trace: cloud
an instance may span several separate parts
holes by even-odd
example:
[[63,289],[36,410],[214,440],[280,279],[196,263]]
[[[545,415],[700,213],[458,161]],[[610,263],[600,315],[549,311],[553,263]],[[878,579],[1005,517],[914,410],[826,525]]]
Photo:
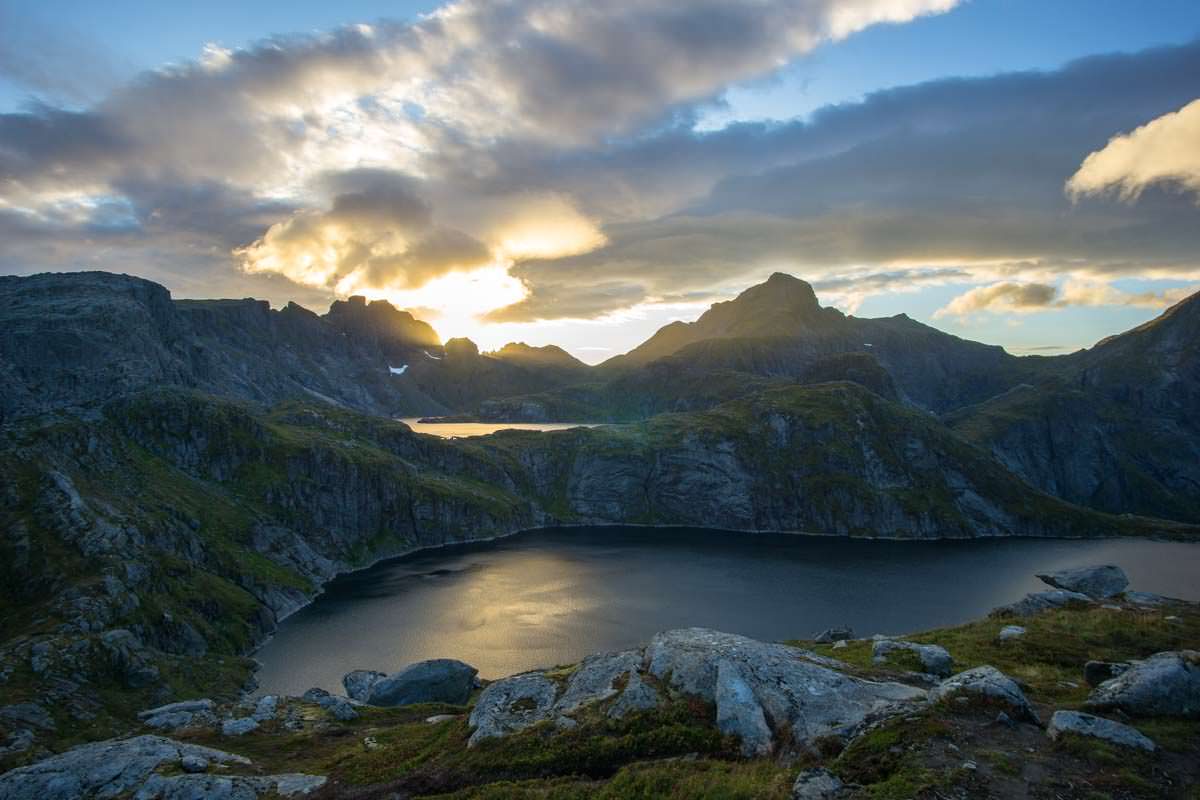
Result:
[[[304,286],[334,291],[408,291],[454,272],[525,259],[570,257],[602,246],[615,210],[646,187],[630,180],[637,143],[689,126],[697,106],[711,102],[731,84],[769,74],[799,55],[873,24],[901,22],[954,7],[958,0],[763,0],[732,4],[718,0],[570,3],[548,0],[460,0],[412,23],[383,21],[314,35],[278,36],[235,51],[208,45],[198,59],[143,74],[78,111],[41,103],[19,113],[0,114],[0,205],[32,219],[63,222],[60,207],[74,207],[79,222],[55,252],[88,252],[82,230],[101,224],[109,208],[120,208],[128,259],[150,272],[162,269],[149,261],[182,246],[178,259],[220,275],[237,263],[253,275],[280,274]],[[708,187],[729,168],[716,167],[690,189],[669,186],[653,205],[648,190],[643,208],[660,214]],[[612,181],[597,176],[604,151],[613,152]],[[677,178],[688,171],[676,161]]]
[[1102,149],[1088,155],[1078,170],[1066,183],[1066,191],[1074,198],[1114,191],[1124,200],[1135,200],[1149,186],[1157,183],[1174,184],[1200,197],[1200,98],[1175,111],[1165,114],[1127,134],[1114,137]]
[[[1098,280],[1126,277],[1193,279],[1200,276],[1200,233],[1193,205],[1167,193],[1147,194],[1138,206],[1100,202],[1073,206],[1063,197],[1062,185],[1083,157],[1113,136],[1177,108],[1200,90],[1200,42],[1184,46],[1084,59],[1056,71],[942,80],[878,92],[857,103],[824,108],[809,119],[774,125],[744,125],[709,134],[665,132],[663,147],[652,141],[571,163],[573,169],[602,176],[596,185],[623,186],[625,170],[640,169],[637,187],[661,178],[694,194],[709,179],[709,188],[690,200],[674,197],[675,208],[655,218],[613,222],[603,228],[609,244],[581,256],[519,263],[513,270],[532,290],[519,307],[496,314],[509,319],[553,318],[556,299],[574,288],[591,299],[589,311],[576,302],[571,314],[608,315],[628,296],[656,297],[674,292],[740,288],[779,269],[803,276],[817,284],[843,282],[838,291],[851,309],[881,280],[869,276],[891,275],[887,289],[970,282],[1053,283],[1067,278]],[[847,276],[865,279],[858,292],[844,289]],[[695,165],[688,181],[672,182],[686,164]]]
[[1064,308],[1070,306],[1130,306],[1160,309],[1180,301],[1197,290],[1195,286],[1170,289],[1160,292],[1148,292],[1132,293],[1123,291],[1107,283],[1070,280],[1061,287],[1038,283],[1003,282],[973,288],[951,300],[948,304],[934,313],[935,318],[953,317],[965,318],[981,312],[1000,313],[1030,313]]

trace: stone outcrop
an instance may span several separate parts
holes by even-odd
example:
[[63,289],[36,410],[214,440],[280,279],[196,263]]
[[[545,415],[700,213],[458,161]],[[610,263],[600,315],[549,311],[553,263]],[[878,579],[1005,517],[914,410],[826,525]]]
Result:
[[922,671],[940,677],[946,677],[951,674],[953,667],[953,659],[947,650],[939,645],[921,644],[901,640],[881,639],[874,642],[872,649],[873,661],[877,664],[886,664],[891,656],[897,653],[910,653],[916,656],[921,665]]
[[1027,594],[1022,600],[994,609],[991,615],[998,616],[1016,616],[1027,617],[1052,608],[1057,608],[1069,605],[1079,605],[1091,603],[1093,599],[1088,596],[1080,593],[1063,590],[1050,590],[1041,592]]
[[1127,576],[1120,567],[1113,565],[1104,565],[1070,569],[1049,573],[1037,574],[1038,578],[1055,588],[1085,595],[1093,599],[1104,599],[1120,595],[1130,585]]
[[461,704],[467,701],[476,684],[477,669],[463,662],[451,659],[434,659],[413,664],[401,671],[376,681],[371,686],[365,702],[377,706],[396,706],[430,702]]
[[1001,707],[1015,718],[1038,723],[1037,714],[1017,683],[992,666],[981,666],[957,674],[945,680],[930,692],[930,699],[936,702],[962,700],[980,702]]
[[1118,710],[1133,716],[1168,716],[1200,719],[1200,653],[1186,650],[1162,652],[1140,661],[1132,662],[1128,669],[1095,687],[1084,706],[1090,710]]
[[1120,746],[1152,752],[1158,748],[1153,741],[1132,727],[1124,724],[1082,712],[1060,710],[1053,714],[1047,727],[1047,736],[1056,740],[1065,735],[1074,735],[1095,738]]
[[[272,793],[285,798],[307,794],[324,784],[324,777],[307,775],[243,776],[199,774],[200,764],[206,770],[213,764],[229,767],[248,767],[251,762],[244,757],[211,748],[179,742],[158,736],[147,735],[123,740],[112,740],[83,745],[31,765],[0,774],[0,800],[101,800],[105,798],[130,797],[136,800],[188,800],[201,797],[249,800]],[[185,770],[185,774],[172,776],[159,774],[157,770],[173,765]]]

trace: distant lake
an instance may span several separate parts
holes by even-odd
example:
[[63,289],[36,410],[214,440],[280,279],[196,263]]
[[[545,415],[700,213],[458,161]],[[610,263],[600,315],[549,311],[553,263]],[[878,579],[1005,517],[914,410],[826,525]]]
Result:
[[582,423],[485,423],[469,422],[437,423],[421,422],[419,417],[399,419],[416,432],[430,434],[446,438],[458,438],[488,435],[497,431],[510,429],[525,430],[548,431],[568,429],[578,427],[594,427],[594,424]]
[[906,542],[676,529],[605,527],[533,531],[496,541],[426,550],[336,579],[319,599],[284,622],[276,636],[255,655],[264,665],[258,675],[261,692],[298,694],[315,685],[341,693],[340,676],[356,667],[393,672],[412,662],[435,657],[454,657],[475,665],[486,679],[533,668],[573,662],[590,653],[639,645],[661,630],[700,625],[768,640],[810,637],[826,627],[848,624],[861,636],[905,633],[968,621],[1044,586],[1034,572],[1103,563],[1118,563],[1130,576],[1131,588],[1200,601],[1200,544],[1130,540],[991,539],[967,541]]

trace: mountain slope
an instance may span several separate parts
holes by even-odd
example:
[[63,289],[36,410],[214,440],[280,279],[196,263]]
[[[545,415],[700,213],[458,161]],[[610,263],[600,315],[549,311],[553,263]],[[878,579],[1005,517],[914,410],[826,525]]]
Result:
[[986,448],[1032,485],[1071,501],[1114,512],[1148,513],[1183,520],[1200,521],[1200,295],[1191,296],[1146,325],[1105,340],[1088,350],[1050,360],[1056,376],[1033,385],[1023,384],[1002,395],[950,415],[946,421],[957,433]]

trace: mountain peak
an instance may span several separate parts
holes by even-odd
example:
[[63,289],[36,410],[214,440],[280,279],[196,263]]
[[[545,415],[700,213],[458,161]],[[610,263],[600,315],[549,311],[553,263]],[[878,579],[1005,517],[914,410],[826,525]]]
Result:
[[417,319],[411,313],[396,308],[387,300],[376,300],[368,303],[363,296],[357,295],[345,301],[335,300],[324,318],[337,329],[349,335],[375,340],[388,352],[417,347],[440,347],[440,339],[432,327],[425,322]]

